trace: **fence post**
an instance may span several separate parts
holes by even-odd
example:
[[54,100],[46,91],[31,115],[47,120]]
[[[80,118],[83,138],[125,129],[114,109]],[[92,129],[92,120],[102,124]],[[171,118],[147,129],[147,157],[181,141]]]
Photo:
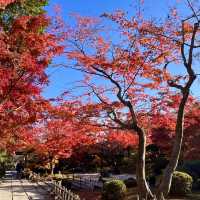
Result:
[[60,181],[62,180],[58,181],[58,185],[61,186],[62,186],[62,181]]
[[58,187],[59,191],[59,200],[62,200],[62,189],[60,185],[60,183]]
[[68,195],[68,191],[66,187],[64,190],[65,195],[64,200],[67,200]]
[[62,190],[63,188],[63,200],[66,200],[66,196],[65,187],[63,186]]
[[71,194],[71,190],[68,190],[68,199],[66,200],[70,200]]
[[56,182],[54,183],[55,187],[55,196],[59,195],[58,194],[58,187]]
[[62,193],[63,192],[62,198],[64,199],[62,200],[65,200],[65,187],[63,185],[62,189],[63,189]]

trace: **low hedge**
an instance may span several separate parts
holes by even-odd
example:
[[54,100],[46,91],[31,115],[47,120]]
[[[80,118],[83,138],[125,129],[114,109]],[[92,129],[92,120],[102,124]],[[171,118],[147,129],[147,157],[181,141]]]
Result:
[[187,173],[191,176],[192,176],[192,177],[195,182],[199,179],[200,179],[200,160],[191,160],[189,161],[185,161],[180,167],[179,165],[178,171],[181,171]]
[[189,193],[191,193],[193,180],[191,176],[188,174],[183,172],[175,171],[173,175],[171,188],[170,193],[174,195],[185,195]]
[[102,200],[124,200],[126,196],[126,192],[127,192],[126,186],[123,181],[119,180],[111,180],[113,181],[109,181],[104,184],[103,189],[102,196]]

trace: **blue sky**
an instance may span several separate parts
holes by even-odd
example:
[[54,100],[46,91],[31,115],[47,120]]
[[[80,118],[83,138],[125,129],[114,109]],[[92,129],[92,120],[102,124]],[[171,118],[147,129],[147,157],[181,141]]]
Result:
[[[64,19],[68,20],[67,16],[71,13],[78,13],[85,16],[99,16],[105,12],[112,12],[118,9],[121,9],[129,12],[130,13],[135,13],[135,7],[140,0],[50,0],[49,6],[45,7],[49,15],[54,15],[54,6],[59,4],[62,9],[62,14]],[[43,94],[46,98],[49,98],[57,96],[63,92],[71,83],[81,78],[81,73],[77,72],[60,68],[58,69],[54,69],[48,68],[47,73],[49,74],[50,80],[49,86],[44,89]],[[145,0],[144,11],[146,17],[161,18],[167,15],[169,8],[176,4],[176,0]],[[200,84],[200,81],[198,80],[196,84],[193,86],[192,91],[196,96],[200,97],[199,87],[197,83]],[[65,60],[62,58],[56,58],[55,61],[58,62],[62,62]],[[181,7],[181,8],[184,13],[185,9]]]

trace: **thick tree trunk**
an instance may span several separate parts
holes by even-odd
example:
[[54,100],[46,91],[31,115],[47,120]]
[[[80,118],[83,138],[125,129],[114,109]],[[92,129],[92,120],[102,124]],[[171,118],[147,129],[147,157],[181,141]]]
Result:
[[137,161],[137,170],[136,174],[137,178],[138,190],[139,200],[153,199],[153,196],[151,191],[147,183],[146,178],[145,169],[145,165],[146,147],[146,137],[145,133],[142,129],[138,127],[137,130],[138,128],[137,132],[139,136],[138,156]]
[[178,164],[179,159],[181,151],[182,142],[183,138],[183,134],[184,118],[184,111],[187,100],[189,95],[189,91],[187,91],[187,92],[183,94],[183,97],[180,103],[178,111],[176,126],[175,135],[175,140],[173,146],[172,153],[168,165],[164,171],[162,179],[157,192],[157,200],[164,200],[165,198],[168,194],[170,190],[173,173],[175,170]]

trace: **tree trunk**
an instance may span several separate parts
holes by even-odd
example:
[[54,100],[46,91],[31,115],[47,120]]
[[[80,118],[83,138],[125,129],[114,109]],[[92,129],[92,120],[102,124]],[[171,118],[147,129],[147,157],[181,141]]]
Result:
[[54,164],[54,160],[53,156],[50,156],[49,154],[49,161],[51,174],[52,176],[54,173],[54,166],[55,168]]
[[146,147],[146,137],[145,133],[142,129],[138,127],[137,130],[138,128],[137,132],[139,136],[138,156],[137,161],[137,166],[136,175],[138,187],[139,200],[153,199],[153,196],[151,191],[147,183],[146,178],[145,169],[145,165]]
[[183,138],[183,134],[184,118],[184,111],[187,100],[189,95],[189,91],[186,91],[183,95],[182,99],[179,106],[176,124],[175,135],[175,140],[173,146],[172,153],[168,165],[164,171],[162,179],[157,192],[157,200],[164,200],[165,198],[168,194],[170,190],[173,173],[175,170],[178,164],[179,159],[181,151],[182,142]]

